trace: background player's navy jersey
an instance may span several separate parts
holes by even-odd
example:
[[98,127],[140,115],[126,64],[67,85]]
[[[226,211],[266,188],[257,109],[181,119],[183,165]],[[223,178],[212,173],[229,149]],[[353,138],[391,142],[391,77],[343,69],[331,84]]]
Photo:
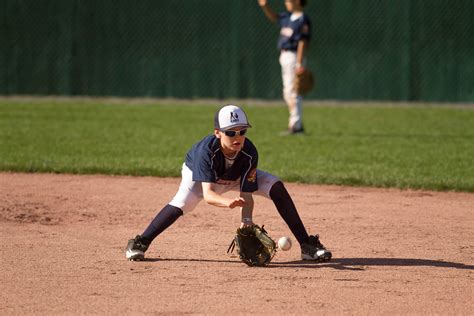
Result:
[[308,15],[304,14],[296,20],[291,21],[291,12],[284,12],[279,14],[278,18],[278,22],[280,26],[280,35],[278,41],[278,49],[283,50],[281,49],[295,51],[297,50],[298,42],[300,40],[305,40],[309,41],[311,37],[311,22]]
[[185,162],[186,166],[192,170],[193,174],[193,181],[200,182],[218,183],[219,180],[227,180],[234,181],[240,178],[240,188],[242,192],[255,192],[258,188],[256,174],[256,170],[258,162],[258,153],[256,148],[250,140],[246,138],[242,149],[235,158],[232,166],[226,171],[225,157],[221,151],[220,140],[213,135],[209,135],[197,143],[193,145],[191,149],[187,153]]

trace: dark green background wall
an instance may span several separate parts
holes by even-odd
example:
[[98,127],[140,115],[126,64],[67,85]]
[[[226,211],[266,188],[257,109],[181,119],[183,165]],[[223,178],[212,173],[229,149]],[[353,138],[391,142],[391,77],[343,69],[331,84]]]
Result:
[[[135,96],[188,98],[254,98],[281,99],[281,82],[276,45],[279,28],[265,19],[255,0],[143,0],[137,1],[115,0],[1,0],[0,5],[0,95],[58,95]],[[474,102],[474,0],[400,0],[396,1],[358,0],[310,0],[306,10],[312,19],[314,35],[308,60],[317,77],[317,88],[307,97],[312,99],[407,100]],[[283,0],[269,2],[276,11],[283,10]]]

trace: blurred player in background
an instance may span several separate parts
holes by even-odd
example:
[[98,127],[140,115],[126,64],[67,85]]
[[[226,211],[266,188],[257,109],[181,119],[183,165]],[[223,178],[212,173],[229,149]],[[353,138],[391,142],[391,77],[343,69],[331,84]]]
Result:
[[276,14],[269,6],[267,0],[258,0],[258,4],[262,9],[265,15],[271,22],[276,23],[280,26],[280,33],[278,41],[278,48],[280,52],[279,62],[282,70],[283,92],[283,98],[288,106],[289,112],[288,134],[296,134],[304,132],[302,117],[302,106],[303,97],[295,92],[294,86],[296,74],[303,72],[306,62],[306,53],[311,35],[311,22],[308,16],[302,11],[306,4],[306,0],[284,0],[285,6],[287,11]]

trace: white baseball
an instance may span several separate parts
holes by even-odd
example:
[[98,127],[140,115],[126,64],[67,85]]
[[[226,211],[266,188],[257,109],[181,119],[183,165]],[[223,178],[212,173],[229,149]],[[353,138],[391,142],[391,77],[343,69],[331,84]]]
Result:
[[291,239],[288,237],[281,237],[278,241],[278,246],[281,250],[285,251],[289,251],[287,250],[291,249],[292,245]]

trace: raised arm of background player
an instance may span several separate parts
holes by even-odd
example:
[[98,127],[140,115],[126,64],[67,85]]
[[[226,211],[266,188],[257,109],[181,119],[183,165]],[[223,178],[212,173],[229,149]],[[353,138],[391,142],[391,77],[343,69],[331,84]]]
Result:
[[[298,42],[297,53],[297,63],[296,70],[295,68],[296,73],[301,73],[305,70],[304,69],[303,61],[307,47],[307,43],[308,44],[306,40],[301,40]],[[257,0],[259,5],[267,18],[273,23],[276,23],[278,20],[278,14],[272,10],[270,6],[268,5],[268,1],[266,0]]]
[[276,23],[278,18],[278,14],[273,11],[269,6],[267,0],[258,0],[258,3],[259,5],[262,9],[267,18],[273,23]]
[[203,193],[203,198],[205,202],[211,205],[219,207],[227,207],[232,209],[236,207],[241,207],[241,227],[253,224],[252,217],[253,210],[254,204],[252,193],[244,192],[240,192],[240,197],[232,199],[231,198],[227,198],[217,193],[213,188],[213,183],[204,182],[202,183]]

